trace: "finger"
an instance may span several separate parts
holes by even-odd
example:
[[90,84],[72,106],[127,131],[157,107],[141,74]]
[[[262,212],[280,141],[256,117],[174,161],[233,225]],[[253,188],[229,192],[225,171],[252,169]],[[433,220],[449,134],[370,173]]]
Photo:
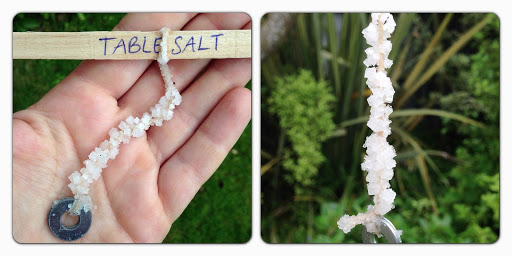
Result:
[[225,94],[234,88],[245,86],[251,77],[251,59],[226,59],[213,61],[199,78],[190,85],[183,93],[183,102],[176,109],[173,119],[164,123],[161,127],[152,127],[148,132],[148,140],[154,151],[157,160],[161,163],[165,162],[175,151],[189,139],[201,123]]
[[202,185],[214,172],[220,165],[240,136],[249,121],[251,117],[251,94],[249,90],[245,88],[235,88],[226,94],[220,102],[197,131],[183,147],[178,151],[161,167],[158,182],[158,190],[162,204],[172,224],[178,218]]
[[[164,93],[164,85],[159,69],[158,65],[155,61],[139,80],[119,101],[120,108],[127,108],[129,112],[138,115],[148,111],[149,107],[153,106]],[[240,29],[250,21],[250,17],[246,14],[242,13],[227,13],[223,14],[213,13],[208,14],[201,14],[197,16],[184,27],[183,30],[207,30],[224,29],[228,30],[233,29]],[[183,91],[197,76],[208,64],[212,60],[208,59],[186,60],[170,60],[169,65],[173,79],[178,90]],[[122,113],[123,117],[127,113]]]
[[[116,99],[122,96],[139,78],[144,72],[153,60],[86,60],[81,63],[68,77],[65,81],[69,83],[65,86],[79,82],[90,84],[99,87],[103,91]],[[159,30],[163,27],[168,27],[174,30],[179,30],[193,18],[197,14],[191,13],[173,13],[169,14],[159,13],[138,13],[134,14],[127,14],[113,30],[134,31],[155,31]]]

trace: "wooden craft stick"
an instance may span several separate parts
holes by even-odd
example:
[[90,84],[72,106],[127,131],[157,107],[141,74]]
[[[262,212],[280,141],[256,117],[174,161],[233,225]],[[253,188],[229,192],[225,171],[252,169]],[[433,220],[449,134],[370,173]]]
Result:
[[[161,33],[157,31],[152,32],[130,31],[114,31],[109,32],[99,31],[95,32],[13,32],[13,59],[73,59],[77,60],[86,59],[157,59],[160,48]],[[233,58],[251,58],[251,30],[212,30],[210,31],[171,31],[167,40],[168,44],[168,59],[197,59],[210,58],[214,59]]]

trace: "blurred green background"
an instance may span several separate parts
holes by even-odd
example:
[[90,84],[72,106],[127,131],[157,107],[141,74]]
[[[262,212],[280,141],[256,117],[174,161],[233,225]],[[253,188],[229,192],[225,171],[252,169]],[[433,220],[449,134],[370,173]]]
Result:
[[[499,29],[499,18],[493,14],[424,14],[402,13],[394,15],[397,26],[391,38],[393,48],[389,57],[395,62],[388,72],[396,92],[393,103],[392,133],[388,139],[397,151],[395,175],[390,183],[397,194],[394,209],[386,215],[398,229],[403,230],[403,243],[494,243],[499,237]],[[361,226],[346,234],[339,230],[336,223],[343,214],[354,214],[365,211],[372,199],[367,195],[365,175],[360,168],[365,152],[362,146],[365,139],[371,132],[366,125],[370,109],[366,101],[370,93],[363,78],[366,43],[361,32],[370,22],[369,14],[350,13],[342,14],[325,13],[321,14],[268,14],[262,18],[262,51],[261,120],[262,238],[270,243],[361,243]]]
[[[244,243],[250,240],[251,234],[251,124],[249,123],[239,140],[220,167],[203,186],[187,208],[174,224],[163,243]],[[47,92],[64,78],[78,65],[81,61],[55,60],[13,60],[13,112],[25,109],[39,100]],[[34,14],[22,13],[15,16],[13,20],[13,32],[37,31],[52,32],[99,31],[109,31],[120,21],[125,14],[90,14],[86,13],[66,14]],[[251,88],[250,82],[247,87]]]

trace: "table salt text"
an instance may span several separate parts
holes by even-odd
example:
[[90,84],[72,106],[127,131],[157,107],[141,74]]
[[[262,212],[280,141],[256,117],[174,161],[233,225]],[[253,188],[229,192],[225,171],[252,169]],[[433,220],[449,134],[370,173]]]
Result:
[[[103,41],[103,54],[104,56],[112,54],[133,54],[141,52],[144,53],[159,53],[161,37],[150,39],[145,36],[143,37],[134,36],[128,40],[121,38],[109,37],[99,38],[99,41]],[[219,34],[215,34],[207,37],[199,36],[189,36],[191,37],[176,36],[173,41],[170,37],[169,39],[170,43],[170,51],[172,55],[178,55],[186,52],[217,51],[221,44],[223,33]]]

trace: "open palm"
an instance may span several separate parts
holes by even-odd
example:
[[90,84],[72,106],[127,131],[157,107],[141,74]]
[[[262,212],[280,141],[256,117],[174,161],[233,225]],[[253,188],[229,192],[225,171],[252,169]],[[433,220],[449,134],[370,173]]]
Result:
[[[92,184],[90,194],[97,209],[93,211],[93,220],[89,232],[76,242],[161,242],[168,232],[172,224],[181,214],[201,186],[219,166],[246,126],[250,118],[251,98],[249,90],[243,87],[251,77],[250,59],[227,59],[223,60],[172,60],[168,63],[176,85],[183,97],[183,103],[177,107],[173,118],[159,127],[151,127],[142,138],[132,138],[130,144],[121,144],[119,155],[108,163],[99,180]],[[108,137],[107,132],[129,116],[140,116],[154,106],[165,91],[162,79],[156,62],[138,60],[134,61],[84,61],[66,78],[34,105],[13,115],[13,235],[17,242],[62,242],[50,233],[47,222],[47,215],[53,201],[71,195],[68,176],[82,167],[82,162],[95,147]],[[115,29],[120,30],[154,31],[164,27],[181,30],[250,29],[250,17],[244,14],[186,14],[128,14]]]

